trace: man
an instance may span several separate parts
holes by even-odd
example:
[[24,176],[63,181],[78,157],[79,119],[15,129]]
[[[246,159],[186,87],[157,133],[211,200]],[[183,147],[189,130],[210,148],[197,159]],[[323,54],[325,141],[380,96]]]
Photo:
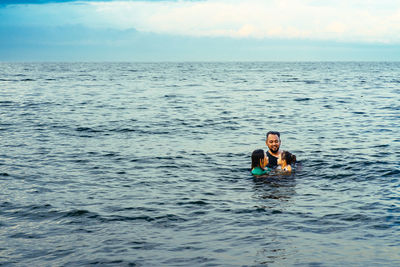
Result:
[[280,149],[281,142],[280,137],[280,133],[275,131],[269,131],[266,136],[266,145],[268,146],[269,150],[267,151],[268,163],[267,167],[270,168],[274,168],[278,166],[278,159],[282,152]]

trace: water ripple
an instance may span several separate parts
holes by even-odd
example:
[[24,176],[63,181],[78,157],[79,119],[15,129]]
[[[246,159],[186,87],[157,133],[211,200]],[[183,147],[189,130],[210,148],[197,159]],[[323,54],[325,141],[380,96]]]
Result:
[[[400,129],[398,115],[400,64],[385,62],[275,62],[189,63],[1,63],[0,74],[2,120],[0,124],[1,139],[0,168],[0,223],[5,244],[1,250],[4,265],[61,266],[101,265],[166,266],[228,265],[259,266],[325,265],[334,262],[338,265],[399,266],[397,235],[400,229],[399,190]],[[269,130],[280,130],[282,139],[282,149],[295,153],[299,160],[290,176],[276,171],[265,177],[255,178],[250,175],[250,156],[253,149],[265,148],[265,133]]]

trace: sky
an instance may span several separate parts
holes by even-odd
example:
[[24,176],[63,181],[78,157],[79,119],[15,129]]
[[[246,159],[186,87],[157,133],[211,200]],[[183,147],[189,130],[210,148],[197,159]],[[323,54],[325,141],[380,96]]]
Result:
[[79,1],[27,1],[0,1],[0,61],[198,61],[400,61],[400,0],[200,0],[185,0],[97,1],[93,0]]

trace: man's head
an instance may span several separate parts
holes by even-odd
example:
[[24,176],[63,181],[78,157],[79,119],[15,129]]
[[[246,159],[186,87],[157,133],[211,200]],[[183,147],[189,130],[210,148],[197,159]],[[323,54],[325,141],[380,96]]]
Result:
[[279,150],[281,143],[280,137],[280,133],[275,131],[271,131],[267,133],[266,138],[266,144],[271,152],[273,153],[277,153]]

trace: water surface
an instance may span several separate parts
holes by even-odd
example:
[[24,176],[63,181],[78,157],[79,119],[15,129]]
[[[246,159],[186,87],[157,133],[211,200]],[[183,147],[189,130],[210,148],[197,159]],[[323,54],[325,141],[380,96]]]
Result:
[[[0,181],[0,263],[7,265],[63,266],[102,265],[135,266],[292,266],[400,266],[400,63],[373,62],[250,63],[0,63]],[[265,133],[270,130],[281,131],[282,149],[295,153],[300,162],[291,176],[276,174],[264,179],[254,179],[249,172],[251,151],[265,147]]]

